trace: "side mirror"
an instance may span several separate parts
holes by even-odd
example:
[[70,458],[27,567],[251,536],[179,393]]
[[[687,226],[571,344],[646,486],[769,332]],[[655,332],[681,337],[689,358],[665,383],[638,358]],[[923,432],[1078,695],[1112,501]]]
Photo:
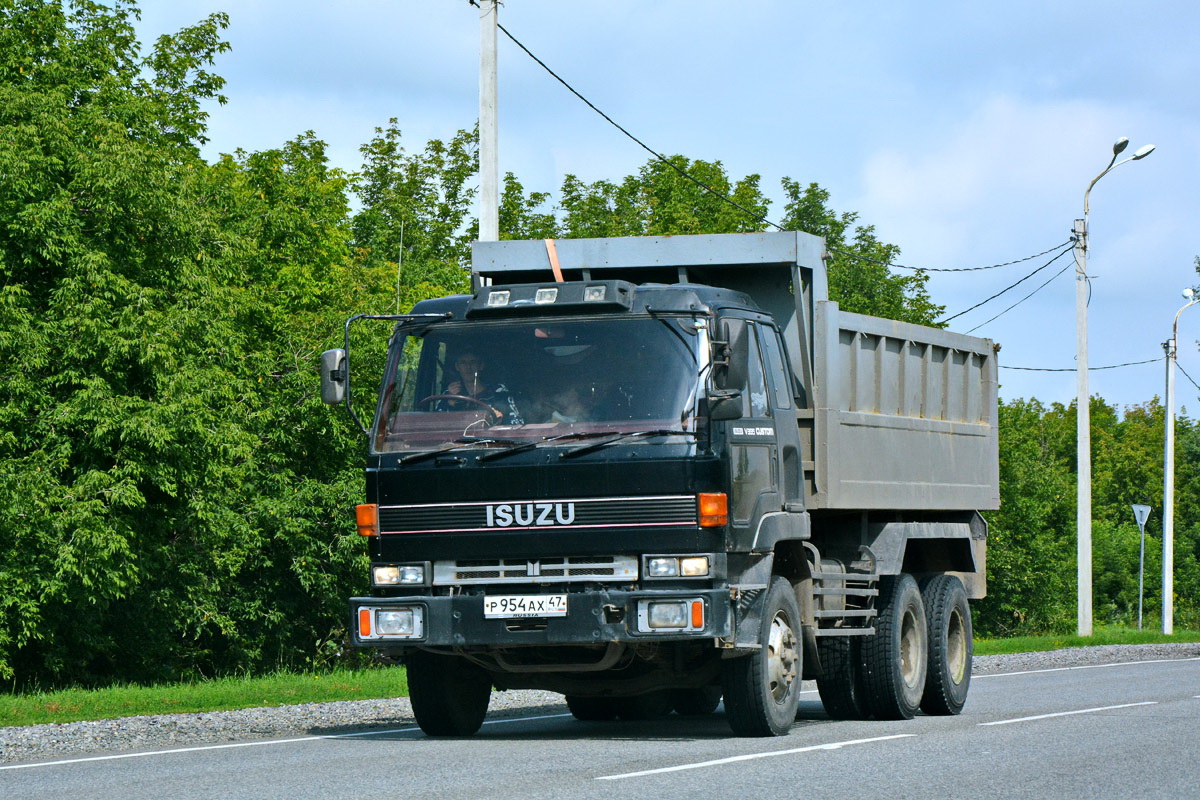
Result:
[[707,398],[709,418],[714,421],[728,421],[743,418],[743,409],[742,392],[725,390],[718,393],[709,393]]
[[325,351],[321,354],[320,364],[321,378],[321,398],[324,403],[330,405],[337,405],[343,403],[345,399],[348,380],[346,350],[338,348]]
[[740,319],[725,319],[720,322],[720,335],[722,341],[714,342],[713,365],[713,385],[720,390],[730,390],[739,392],[745,388],[748,380],[749,352],[749,332],[746,322]]

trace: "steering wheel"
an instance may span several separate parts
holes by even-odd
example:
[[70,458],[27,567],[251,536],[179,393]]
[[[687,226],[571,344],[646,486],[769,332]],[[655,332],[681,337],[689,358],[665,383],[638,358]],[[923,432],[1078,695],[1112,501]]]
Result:
[[485,409],[495,417],[495,422],[500,422],[503,418],[504,414],[491,405],[486,402],[473,397],[455,394],[439,394],[429,396],[420,400],[414,405],[417,407],[443,400],[465,401]]

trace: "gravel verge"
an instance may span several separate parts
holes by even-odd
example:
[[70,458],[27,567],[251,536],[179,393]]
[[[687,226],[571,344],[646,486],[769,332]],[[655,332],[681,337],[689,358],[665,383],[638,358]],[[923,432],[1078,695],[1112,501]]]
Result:
[[[312,736],[324,736],[376,730],[401,729],[415,726],[408,698],[336,702],[214,712],[131,717],[111,720],[0,728],[0,764],[81,757],[91,754],[161,749],[194,745]],[[1122,662],[1200,657],[1200,643],[1177,644],[1119,645],[1072,648],[1056,651],[975,657],[974,673],[987,674]],[[529,715],[567,713],[561,695],[545,691],[493,692],[488,719]]]

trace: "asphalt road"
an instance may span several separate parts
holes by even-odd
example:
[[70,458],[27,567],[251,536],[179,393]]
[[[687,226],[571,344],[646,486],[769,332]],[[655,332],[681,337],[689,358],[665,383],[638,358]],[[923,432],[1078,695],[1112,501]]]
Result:
[[732,739],[721,711],[704,719],[672,717],[652,722],[581,723],[561,708],[539,709],[528,717],[488,721],[478,736],[462,740],[431,740],[414,728],[359,734],[237,743],[0,766],[0,797],[4,800],[115,798],[290,798],[485,798],[489,800],[544,798],[730,798],[787,796],[809,798],[1177,798],[1200,797],[1200,658],[975,676],[965,712],[957,717],[920,717],[906,722],[837,722],[826,719],[815,692],[803,696],[801,716],[789,736],[770,739]]

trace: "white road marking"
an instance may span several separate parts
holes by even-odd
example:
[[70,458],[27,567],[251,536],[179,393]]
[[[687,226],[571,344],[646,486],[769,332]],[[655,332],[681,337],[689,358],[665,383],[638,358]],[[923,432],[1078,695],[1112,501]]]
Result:
[[697,769],[764,758],[826,750],[836,750],[846,746],[905,738],[915,737],[917,734],[899,734],[872,738],[829,743],[785,750],[749,754],[702,762],[698,762],[662,768],[615,775],[599,776],[595,780],[616,780]]
[[971,676],[972,681],[983,679],[1064,671],[1091,669],[1098,669],[1148,664],[1173,663],[1191,661],[1200,661],[1200,657],[1191,657],[1180,659],[1165,659],[1134,661],[1099,664],[1077,665],[1073,666],[988,674],[976,675]]
[[1001,725],[1074,715],[1100,712],[1105,711],[1140,706],[1155,705],[1158,701],[1145,701],[1143,702],[1131,703],[1111,706],[1052,713],[983,723],[979,723],[979,726],[990,726]]
[[[297,737],[281,739],[184,747],[172,749],[76,758],[26,764],[0,765],[0,771],[56,766],[89,762],[106,761],[193,752],[287,744],[314,741],[318,741],[420,732],[420,727],[365,731],[352,733]],[[545,715],[484,721],[484,725],[506,724],[516,722],[533,721],[571,716],[569,713]]]

